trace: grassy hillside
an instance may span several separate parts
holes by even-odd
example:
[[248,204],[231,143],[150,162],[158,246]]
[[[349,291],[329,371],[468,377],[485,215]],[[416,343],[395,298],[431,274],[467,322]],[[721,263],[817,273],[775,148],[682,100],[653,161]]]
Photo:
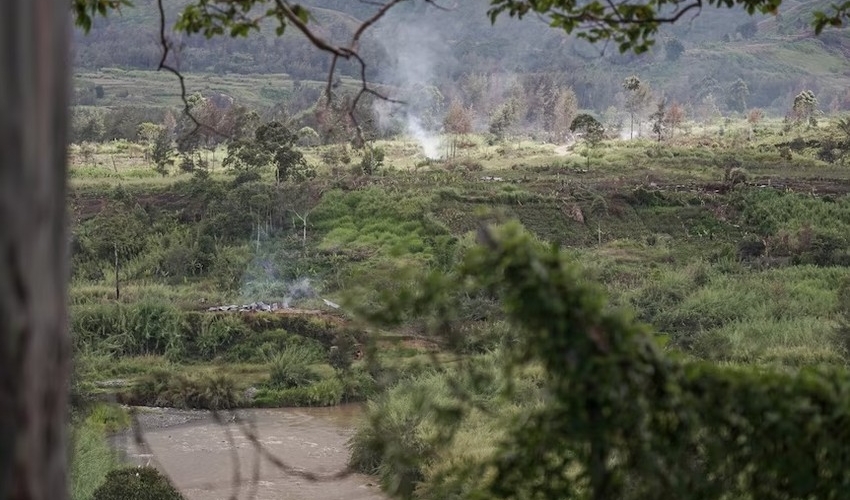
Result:
[[[126,106],[155,107],[175,109],[182,107],[180,85],[172,73],[147,70],[105,68],[98,71],[78,71],[75,76],[75,86],[79,94],[84,95],[90,106],[115,108]],[[273,108],[290,100],[293,90],[293,81],[288,74],[223,74],[187,73],[185,80],[188,95],[199,93],[206,96],[221,94],[233,98],[235,102],[253,109],[263,110]],[[326,87],[326,81],[301,81],[300,84],[316,91],[317,96]],[[341,81],[343,89],[360,83],[346,77]],[[96,86],[102,89],[103,97],[95,98]]]

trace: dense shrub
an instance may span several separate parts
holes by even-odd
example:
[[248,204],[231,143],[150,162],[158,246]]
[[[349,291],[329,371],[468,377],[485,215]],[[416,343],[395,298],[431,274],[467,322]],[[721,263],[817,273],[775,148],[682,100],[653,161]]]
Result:
[[133,304],[92,304],[73,307],[71,313],[71,328],[75,348],[124,356],[151,355],[164,355],[173,361],[194,361],[220,359],[244,362],[264,362],[267,354],[283,350],[290,346],[304,346],[324,359],[328,350],[342,335],[356,342],[362,341],[363,332],[350,331],[331,320],[315,318],[270,314],[242,314],[181,311],[172,305],[152,301]]
[[314,350],[300,346],[298,347],[289,347],[271,357],[269,361],[271,365],[269,385],[285,389],[307,386],[318,379],[317,374],[310,369],[310,364],[319,361],[320,357]]
[[306,386],[285,388],[269,387],[260,388],[254,399],[254,404],[259,407],[291,407],[314,406],[331,406],[340,404],[343,400],[345,388],[340,379],[332,378],[318,381]]
[[[476,392],[453,377],[451,398],[442,390],[431,407],[443,416],[434,426],[408,425],[390,405],[371,419],[373,429],[354,450],[355,465],[382,473],[382,483],[396,485],[415,484],[415,489],[395,491],[405,499],[434,485],[441,485],[442,497],[505,498],[610,498],[625,499],[680,498],[699,499],[754,498],[777,499],[843,498],[850,487],[850,456],[846,452],[850,437],[850,374],[843,368],[806,369],[795,371],[737,368],[667,357],[650,337],[651,330],[628,314],[608,306],[603,295],[559,250],[542,248],[513,227],[487,239],[487,245],[471,251],[456,274],[421,282],[417,291],[389,302],[379,318],[395,318],[386,311],[413,306],[430,313],[434,324],[446,332],[444,312],[455,293],[483,288],[497,293],[512,323],[523,331],[501,365],[510,381],[525,370],[543,370],[539,381],[545,395],[542,404],[525,408],[521,418],[508,419],[494,448],[475,456],[460,454],[453,447],[461,435],[453,431],[476,416],[483,403],[470,399]],[[427,468],[444,472],[425,485],[408,480],[405,463]],[[390,394],[398,401],[420,393],[427,403],[434,391],[407,390]],[[427,446],[395,445],[419,436]],[[523,388],[508,386],[503,395],[523,395]],[[400,421],[406,427],[403,436],[394,430]],[[421,409],[412,416],[421,419]]]
[[764,254],[766,247],[763,239],[755,236],[749,236],[738,242],[738,257],[742,260],[749,260],[760,256]]
[[112,304],[89,305],[74,307],[71,312],[71,330],[75,346],[79,349],[102,348],[116,355],[128,356],[157,354],[161,355],[181,348],[181,315],[178,309],[170,305],[154,302],[143,302],[132,305]]
[[188,376],[157,369],[144,377],[122,397],[124,403],[135,405],[172,407],[176,408],[220,410],[239,407],[242,402],[242,395],[233,379],[226,375],[216,375],[202,374],[194,376]]
[[127,467],[111,471],[106,478],[106,482],[97,489],[92,496],[92,500],[180,500],[184,498],[177,489],[172,486],[166,477],[161,474],[153,467]]

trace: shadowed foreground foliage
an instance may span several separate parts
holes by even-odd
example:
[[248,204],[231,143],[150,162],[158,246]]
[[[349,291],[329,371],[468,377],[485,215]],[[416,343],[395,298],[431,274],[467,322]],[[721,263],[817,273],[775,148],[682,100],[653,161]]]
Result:
[[184,498],[177,489],[172,486],[166,477],[161,474],[153,467],[127,467],[114,470],[107,475],[106,482],[94,492],[93,500],[122,500],[126,499],[145,500],[180,500]]
[[[495,449],[476,458],[451,461],[434,442],[446,449],[462,434],[464,420],[490,410],[466,390],[442,391],[441,400],[428,406],[438,431],[432,432],[427,458],[415,469],[388,464],[417,464],[416,457],[399,456],[402,452],[421,453],[423,446],[401,447],[378,439],[394,433],[379,426],[394,421],[392,415],[372,419],[373,429],[363,428],[353,442],[353,464],[388,474],[383,484],[402,498],[419,497],[438,482],[426,473],[447,462],[439,479],[443,497],[489,498],[696,499],[745,498],[784,499],[842,499],[850,487],[850,375],[843,369],[806,369],[794,372],[725,367],[669,357],[659,350],[649,328],[635,320],[631,314],[610,308],[600,288],[588,282],[560,249],[542,247],[515,226],[507,226],[495,236],[481,231],[483,244],[470,251],[454,274],[432,274],[418,287],[387,297],[386,307],[372,318],[392,324],[403,310],[429,316],[435,333],[451,335],[451,305],[459,294],[484,293],[497,298],[520,334],[513,337],[503,359],[500,395],[515,400],[518,388],[510,381],[523,380],[523,373],[541,368],[542,403],[506,420]],[[474,387],[458,381],[456,387]]]

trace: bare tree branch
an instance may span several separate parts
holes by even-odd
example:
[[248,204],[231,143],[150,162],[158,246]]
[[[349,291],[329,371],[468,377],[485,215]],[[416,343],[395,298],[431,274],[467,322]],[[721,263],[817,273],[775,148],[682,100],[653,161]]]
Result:
[[178,70],[166,62],[171,50],[171,45],[166,35],[166,17],[163,4],[163,0],[157,0],[157,4],[160,24],[159,29],[160,45],[162,48],[162,54],[158,66],[158,70],[165,70],[175,75],[178,79],[181,91],[181,99],[184,106],[183,113],[194,123],[195,127],[185,135],[190,136],[202,129],[206,130],[220,137],[229,138],[229,136],[200,121],[192,114],[190,104],[188,100],[187,92],[184,75]]

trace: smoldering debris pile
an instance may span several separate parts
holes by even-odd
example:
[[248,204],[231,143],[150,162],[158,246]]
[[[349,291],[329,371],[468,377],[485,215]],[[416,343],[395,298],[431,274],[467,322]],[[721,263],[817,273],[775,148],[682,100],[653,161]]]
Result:
[[296,308],[295,304],[306,299],[321,299],[326,306],[335,309],[340,309],[339,305],[331,301],[320,297],[308,278],[303,278],[299,280],[291,282],[286,286],[286,295],[281,302],[266,303],[262,301],[239,305],[238,304],[214,306],[207,309],[210,312],[228,312],[241,313],[264,312],[297,313],[318,313],[321,311],[312,311]]
[[271,304],[267,304],[261,301],[242,305],[231,305],[215,306],[208,308],[208,311],[213,312],[269,312],[288,309],[287,305],[275,302]]
[[[211,312],[226,312],[241,313],[264,312],[306,312],[307,310],[292,308],[288,302],[274,302],[270,304],[261,301],[240,305],[225,305],[209,307],[206,311]],[[323,303],[328,307],[335,309],[340,309],[340,305],[326,299],[322,299]]]

